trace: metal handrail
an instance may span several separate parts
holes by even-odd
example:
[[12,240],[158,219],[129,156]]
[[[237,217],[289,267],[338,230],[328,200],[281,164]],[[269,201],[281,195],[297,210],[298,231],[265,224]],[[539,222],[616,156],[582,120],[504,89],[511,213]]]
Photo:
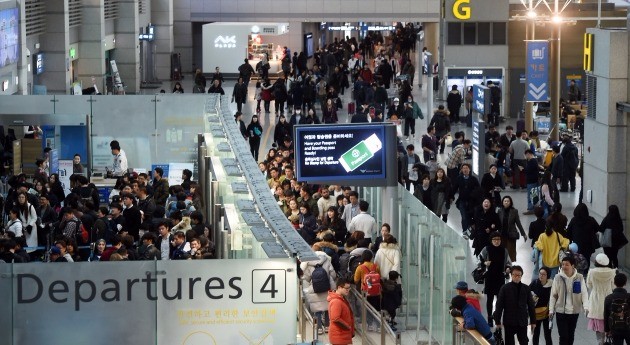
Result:
[[[386,341],[385,337],[387,336],[396,344],[401,344],[401,340],[400,333],[394,331],[388,323],[384,322],[384,318],[383,311],[380,312],[375,309],[359,291],[353,287],[350,292],[354,298],[358,299],[365,308],[366,312],[370,313],[373,317],[380,320],[380,331],[381,337],[380,341],[381,345],[385,345]],[[354,328],[359,331],[363,335],[365,331],[364,329],[357,327]],[[362,338],[368,343],[372,343],[372,340],[366,337]],[[366,323],[362,316],[362,326],[366,328]]]
[[453,317],[453,324],[452,328],[453,332],[453,344],[456,345],[466,344],[483,345],[491,345],[477,330],[473,329],[467,329],[459,330],[458,327],[459,325],[463,325],[463,317]]

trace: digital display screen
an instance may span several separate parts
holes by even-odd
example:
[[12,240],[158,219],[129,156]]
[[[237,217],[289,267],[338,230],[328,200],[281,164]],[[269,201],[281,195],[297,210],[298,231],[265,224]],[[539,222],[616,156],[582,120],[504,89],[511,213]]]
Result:
[[294,126],[296,173],[298,181],[340,183],[344,181],[351,181],[361,179],[373,180],[376,185],[378,180],[386,180],[386,154],[388,147],[387,143],[385,125],[377,124],[375,125],[316,125]]
[[42,53],[34,54],[35,70],[36,75],[38,75],[44,72],[44,57]]
[[18,8],[11,8],[11,9],[0,10],[0,68],[17,62],[19,57],[19,13]]
[[309,33],[304,35],[304,50],[307,56],[307,58],[312,58],[314,55],[313,41],[313,37],[312,33]]

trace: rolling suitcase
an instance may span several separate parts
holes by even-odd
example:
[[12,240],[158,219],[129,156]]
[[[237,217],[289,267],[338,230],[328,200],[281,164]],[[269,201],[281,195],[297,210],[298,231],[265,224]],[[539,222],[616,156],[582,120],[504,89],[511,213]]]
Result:
[[349,102],[348,105],[348,114],[353,115],[355,114],[355,102]]

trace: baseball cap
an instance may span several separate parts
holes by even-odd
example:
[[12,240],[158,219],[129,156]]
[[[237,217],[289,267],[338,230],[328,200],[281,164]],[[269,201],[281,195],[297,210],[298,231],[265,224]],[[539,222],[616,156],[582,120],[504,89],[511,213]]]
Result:
[[455,284],[454,289],[461,290],[468,290],[468,284],[464,281],[460,281]]
[[51,247],[50,252],[50,254],[59,254],[60,256],[61,252],[60,249],[58,247],[54,246],[55,247]]

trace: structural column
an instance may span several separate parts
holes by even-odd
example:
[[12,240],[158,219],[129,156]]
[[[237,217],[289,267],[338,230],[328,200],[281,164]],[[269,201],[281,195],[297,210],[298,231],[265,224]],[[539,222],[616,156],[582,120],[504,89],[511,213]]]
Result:
[[68,3],[64,0],[48,0],[46,3],[46,10],[47,32],[40,37],[41,46],[41,50],[46,52],[46,56],[47,62],[46,71],[40,75],[39,82],[47,87],[47,92],[53,94],[66,94],[70,93],[70,85],[69,58],[67,54],[69,46]]
[[[155,51],[155,58],[154,62],[156,69],[156,77],[160,80],[170,80],[171,64],[171,55],[174,51],[173,18],[173,0],[153,0],[151,8],[151,22],[155,27],[156,40],[153,42]],[[149,54],[152,52],[145,52]]]
[[561,23],[553,23],[551,32],[550,49],[551,56],[550,57],[551,70],[550,77],[551,91],[550,95],[551,99],[551,125],[550,140],[556,141],[559,140],[559,127],[560,103],[559,103],[561,95],[560,94],[561,87],[560,80],[560,74],[561,38]]
[[80,27],[80,31],[78,71],[77,75],[84,88],[92,86],[92,82],[91,77],[95,78],[94,82],[99,88],[99,92],[105,92],[104,88],[104,80],[106,71],[105,60],[105,49],[103,39],[105,35],[104,10],[104,0],[83,0],[83,7],[82,11],[83,19]]
[[137,0],[119,0],[118,4],[119,8],[119,17],[115,21],[115,31],[116,47],[114,56],[121,79],[126,88],[127,93],[135,94],[139,91],[140,83],[140,74],[139,67],[140,61],[138,4]]
[[[533,130],[533,102],[525,102],[525,112],[524,116],[525,122],[525,128],[528,133]],[[534,35],[535,25],[535,20],[528,20],[526,23],[526,41],[533,40],[535,39],[535,33]],[[526,81],[526,85],[528,85],[529,81]],[[527,86],[526,89],[527,91]]]

